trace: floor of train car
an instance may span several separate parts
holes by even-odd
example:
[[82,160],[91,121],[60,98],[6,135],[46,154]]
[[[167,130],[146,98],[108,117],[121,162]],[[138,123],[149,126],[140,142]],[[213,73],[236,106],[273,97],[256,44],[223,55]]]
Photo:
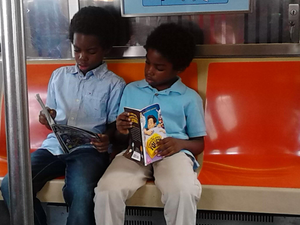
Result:
[[[300,216],[281,215],[265,214],[244,213],[232,212],[228,212],[206,211],[198,210],[197,215],[197,221],[196,225],[300,225]],[[163,214],[163,209],[159,208],[150,208],[128,207],[126,211],[126,220],[125,225],[165,225]],[[48,215],[48,225],[61,225],[65,224],[66,218],[68,214],[66,206],[62,204],[44,204],[44,206]],[[9,225],[9,219],[8,212],[5,206],[3,201],[0,201],[0,217],[1,225]]]

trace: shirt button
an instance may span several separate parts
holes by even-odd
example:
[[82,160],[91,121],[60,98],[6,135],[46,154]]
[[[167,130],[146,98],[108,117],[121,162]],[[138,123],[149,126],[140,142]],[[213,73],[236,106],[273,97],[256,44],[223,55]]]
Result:
[[71,120],[74,120],[74,117],[71,117]]
[[155,96],[158,96],[158,93],[155,93]]
[[76,102],[79,102],[79,99],[76,99]]

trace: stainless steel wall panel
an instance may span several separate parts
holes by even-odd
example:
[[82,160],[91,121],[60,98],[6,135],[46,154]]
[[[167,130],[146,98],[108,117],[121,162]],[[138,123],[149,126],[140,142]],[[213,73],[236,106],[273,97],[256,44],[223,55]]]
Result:
[[280,10],[280,1],[272,1],[272,3],[270,3],[270,12],[268,17],[268,21],[270,28],[270,40],[267,42],[274,43],[279,43],[279,35],[280,35],[279,31],[280,17],[281,17]]
[[256,1],[253,1],[253,5],[251,13],[245,14],[244,24],[245,28],[244,30],[245,32],[245,38],[244,42],[245,44],[252,43],[256,43],[256,30],[257,16],[256,5]]
[[265,0],[263,1],[257,1],[256,8],[256,19],[257,17],[256,26],[256,43],[267,43],[268,27],[268,14],[269,0]]

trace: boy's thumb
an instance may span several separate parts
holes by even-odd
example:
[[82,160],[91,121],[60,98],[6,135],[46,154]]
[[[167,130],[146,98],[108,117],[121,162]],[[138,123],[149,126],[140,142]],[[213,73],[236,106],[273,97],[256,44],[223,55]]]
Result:
[[99,137],[101,141],[107,140],[108,138],[109,137],[105,134],[98,134]]

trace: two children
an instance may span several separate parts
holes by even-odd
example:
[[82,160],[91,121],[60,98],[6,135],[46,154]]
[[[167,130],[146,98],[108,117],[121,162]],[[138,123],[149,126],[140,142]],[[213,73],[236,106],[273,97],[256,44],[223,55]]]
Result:
[[[31,154],[35,219],[35,225],[46,225],[47,221],[45,213],[36,195],[49,180],[65,175],[65,185],[63,189],[64,198],[69,207],[68,225],[83,224],[95,225],[95,217],[97,225],[124,225],[126,201],[137,189],[146,183],[147,179],[155,179],[155,183],[162,193],[162,201],[165,206],[164,214],[168,225],[194,225],[196,221],[197,204],[201,194],[201,187],[194,169],[198,166],[194,157],[203,151],[204,145],[203,136],[206,135],[203,116],[202,100],[197,93],[184,85],[178,75],[188,67],[194,56],[195,48],[193,37],[183,28],[175,24],[164,24],[155,29],[148,38],[145,47],[147,51],[145,69],[145,79],[130,84],[125,88],[119,108],[119,103],[125,84],[124,80],[108,70],[103,58],[112,46],[114,38],[114,19],[106,10],[96,7],[86,7],[75,14],[70,24],[69,37],[74,46],[76,65],[60,68],[54,71],[49,81],[46,104],[57,123],[75,126],[98,133],[101,141],[92,143],[94,147],[79,149],[69,154],[63,154],[59,144],[53,133],[49,134],[42,146]],[[145,167],[124,157],[123,152],[117,155],[108,168],[109,158],[107,150],[115,128],[114,122],[117,118],[116,126],[120,140],[128,140],[129,130],[132,126],[128,113],[123,112],[124,106],[140,109],[154,103],[159,103],[164,120],[167,137],[159,142],[158,154],[165,158]],[[8,182],[7,175],[2,182],[1,190],[5,201],[9,205]],[[40,113],[39,122],[49,128],[44,115]]]
[[116,124],[119,137],[124,140],[128,140],[129,130],[132,126],[128,113],[124,111],[123,106],[140,109],[156,102],[160,105],[167,136],[159,142],[158,154],[164,157],[164,159],[153,163],[145,167],[140,165],[135,162],[124,157],[122,152],[116,156],[100,180],[95,190],[95,216],[97,225],[123,225],[125,218],[125,201],[133,195],[137,189],[144,185],[148,179],[154,179],[156,185],[162,193],[161,199],[165,206],[164,211],[165,218],[168,225],[192,225],[196,224],[197,203],[201,194],[201,186],[194,170],[197,166],[197,162],[194,157],[202,152],[204,147],[204,142],[203,138],[206,134],[202,104],[202,100],[196,92],[184,85],[178,75],[188,67],[194,56],[195,48],[193,37],[183,28],[175,24],[163,24],[154,30],[148,38],[145,47],[147,51],[145,67],[145,79],[128,84],[123,92]]
[[[62,67],[54,71],[49,81],[46,104],[57,123],[71,125],[98,133],[101,141],[94,141],[90,147],[79,149],[68,154],[64,154],[54,134],[50,133],[40,148],[31,154],[35,225],[47,225],[46,215],[39,200],[36,195],[48,181],[61,176],[65,176],[65,184],[63,190],[63,196],[69,207],[69,214],[67,220],[67,225],[95,225],[94,212],[94,189],[109,163],[109,155],[107,151],[111,137],[114,132],[119,103],[125,84],[124,80],[108,70],[103,58],[112,46],[115,38],[115,20],[107,10],[97,7],[87,7],[82,9],[74,15],[69,28],[69,38],[74,46],[76,65],[72,66]],[[6,176],[2,183],[1,189],[5,202],[9,205],[8,177]],[[40,113],[39,122],[49,128],[44,115]]]

